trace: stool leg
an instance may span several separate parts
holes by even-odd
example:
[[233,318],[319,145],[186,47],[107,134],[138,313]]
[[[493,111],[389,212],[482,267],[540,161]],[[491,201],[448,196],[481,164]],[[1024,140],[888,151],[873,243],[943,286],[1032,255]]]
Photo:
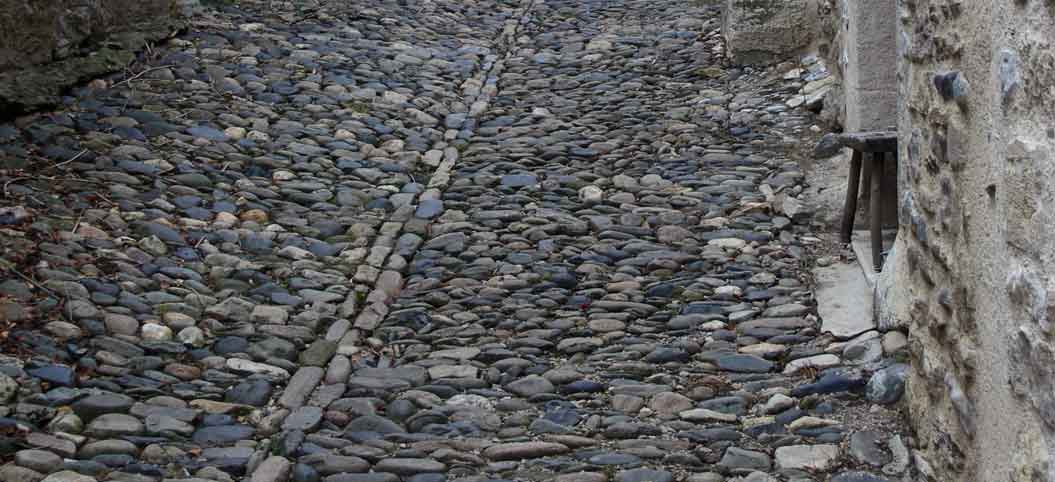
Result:
[[874,268],[878,271],[882,269],[882,234],[881,191],[882,169],[884,153],[873,153],[871,157],[871,195],[870,203],[871,247]]
[[862,164],[861,155],[860,151],[854,150],[851,162],[843,213],[841,232],[841,242],[845,243],[849,243],[851,239],[851,234],[854,223],[856,211]]

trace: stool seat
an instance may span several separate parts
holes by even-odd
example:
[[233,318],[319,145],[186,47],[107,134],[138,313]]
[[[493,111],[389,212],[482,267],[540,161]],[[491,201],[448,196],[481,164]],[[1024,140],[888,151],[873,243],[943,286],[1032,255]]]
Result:
[[881,206],[881,177],[884,162],[888,157],[896,161],[897,143],[897,132],[890,130],[827,134],[818,142],[814,152],[817,157],[830,157],[843,148],[853,149],[852,155],[840,235],[842,242],[849,244],[857,208],[858,189],[861,182],[863,153],[870,153],[870,161],[864,173],[863,185],[870,187],[870,230],[873,266],[877,271],[882,269]]
[[838,133],[830,133],[823,136],[815,148],[815,157],[830,157],[843,148],[850,148],[856,151],[873,153],[878,152],[897,152],[897,131],[866,131],[864,132]]

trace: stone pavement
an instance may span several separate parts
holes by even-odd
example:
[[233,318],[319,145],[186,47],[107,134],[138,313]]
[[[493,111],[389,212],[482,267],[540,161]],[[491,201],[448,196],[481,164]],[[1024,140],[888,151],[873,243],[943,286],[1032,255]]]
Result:
[[0,311],[6,355],[0,364],[0,481],[152,481],[355,482],[440,481],[909,481],[911,439],[900,427],[904,335],[869,331],[845,341],[820,332],[808,271],[825,242],[809,228],[798,163],[788,155],[809,134],[811,94],[827,80],[815,60],[766,71],[722,67],[717,10],[705,2],[662,0],[387,1],[323,2],[318,6],[242,0],[218,10],[206,9],[191,32],[150,50],[131,71],[78,88],[58,111],[1,126]]

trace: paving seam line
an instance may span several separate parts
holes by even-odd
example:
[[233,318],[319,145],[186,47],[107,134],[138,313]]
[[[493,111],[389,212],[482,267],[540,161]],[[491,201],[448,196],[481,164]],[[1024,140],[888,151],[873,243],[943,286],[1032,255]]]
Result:
[[[329,327],[323,339],[338,344],[336,355],[353,356],[358,353],[372,330],[378,326],[388,313],[389,306],[397,299],[405,284],[403,273],[407,261],[414,256],[412,251],[406,259],[396,259],[393,247],[396,240],[404,231],[405,224],[389,217],[382,224],[378,235],[350,281],[353,287],[340,309],[350,322],[336,322]],[[487,110],[498,91],[498,80],[506,60],[514,54],[517,34],[528,21],[530,13],[537,0],[521,0],[521,11],[516,20],[508,20],[494,46],[499,51],[489,56],[494,58],[476,74],[463,82],[463,92],[475,83],[481,86],[477,94],[465,97],[466,104],[473,107],[466,119],[474,119]],[[326,368],[302,366],[292,376],[278,398],[280,404],[291,410],[304,406],[307,398],[322,381]],[[432,148],[443,147],[443,159],[431,176],[427,190],[416,195],[411,205],[416,207],[422,199],[440,199],[444,188],[449,184],[451,173],[459,157],[458,149],[437,143]],[[361,293],[368,293],[363,304],[358,299]],[[283,417],[287,414],[274,414]]]

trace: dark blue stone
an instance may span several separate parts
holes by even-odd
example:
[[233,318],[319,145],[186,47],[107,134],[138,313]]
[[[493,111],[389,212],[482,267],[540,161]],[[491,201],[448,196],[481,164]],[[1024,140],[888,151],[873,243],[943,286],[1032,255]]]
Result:
[[312,240],[308,242],[306,249],[310,252],[319,257],[336,256],[341,250],[341,248],[325,242]]
[[123,467],[135,461],[135,458],[127,454],[99,454],[90,460],[100,463],[109,467]]
[[270,398],[273,387],[270,382],[263,380],[247,380],[231,388],[225,395],[226,402],[257,406],[264,406]]
[[645,361],[652,363],[683,362],[689,360],[689,355],[686,351],[676,348],[662,347],[658,347],[645,356]]
[[775,417],[776,422],[785,425],[787,425],[796,420],[806,415],[804,411],[797,407],[792,407],[779,414]]
[[153,222],[137,222],[132,226],[142,235],[147,236],[154,235],[166,243],[181,246],[187,244],[182,235],[176,229]]
[[646,290],[646,297],[657,297],[668,298],[673,296],[675,288],[675,285],[667,283],[664,283],[651,287]]
[[581,417],[574,405],[567,402],[555,401],[546,402],[545,408],[545,412],[542,418],[549,421],[560,425],[569,426],[573,426],[577,424]]
[[562,387],[561,391],[567,394],[584,393],[597,393],[602,392],[607,388],[604,384],[590,380],[578,380]]
[[723,305],[713,303],[697,302],[691,302],[683,307],[681,314],[721,314],[725,305]]
[[224,141],[228,140],[228,136],[218,129],[206,126],[196,126],[187,129],[186,132],[190,135],[214,141]]
[[99,462],[87,460],[79,460],[67,459],[63,461],[62,470],[70,470],[81,474],[98,477],[112,471],[113,469]]
[[722,441],[738,441],[742,436],[739,432],[733,429],[723,428],[711,428],[686,432],[682,432],[679,436],[697,442],[708,443]]
[[68,367],[60,365],[49,365],[41,367],[25,370],[29,375],[50,383],[57,385],[71,387],[76,385],[75,371]]
[[721,356],[717,361],[719,368],[730,371],[742,373],[759,373],[771,371],[773,363],[758,357],[752,355],[736,354]]
[[526,265],[532,263],[534,259],[530,254],[524,253],[512,253],[507,256],[506,261],[513,264]]
[[245,425],[225,425],[223,426],[212,426],[200,428],[193,433],[192,438],[194,442],[206,446],[213,446],[228,445],[252,437],[254,430],[252,427]]
[[642,462],[640,458],[631,454],[621,453],[602,453],[589,458],[591,464],[603,466],[616,466],[633,467],[640,466]]
[[796,387],[792,390],[791,395],[797,398],[812,394],[820,394],[846,392],[860,389],[866,384],[865,380],[859,377],[853,377],[842,374],[836,373],[824,376],[817,382]]
[[535,184],[539,181],[536,176],[528,174],[511,174],[502,176],[501,181],[501,186],[514,187],[521,187],[530,186]]
[[249,342],[245,338],[233,336],[227,336],[217,339],[213,346],[213,351],[218,355],[224,356],[233,353],[245,353],[249,347]]
[[138,161],[128,160],[122,160],[117,162],[117,167],[131,174],[155,175],[161,172],[159,168]]
[[371,210],[375,209],[387,211],[392,211],[394,208],[393,204],[386,198],[376,198],[367,203],[366,208]]
[[165,122],[150,122],[142,125],[142,130],[147,137],[156,137],[180,130],[180,126]]
[[316,469],[309,465],[301,463],[297,463],[293,468],[291,474],[291,478],[293,482],[319,482],[320,476]]
[[207,414],[202,417],[201,422],[203,426],[219,426],[232,425],[236,422],[232,416],[224,414]]
[[447,478],[445,474],[439,473],[428,473],[424,474],[418,474],[406,479],[407,482],[446,482]]
[[233,203],[229,201],[217,201],[213,203],[212,209],[217,212],[237,213],[238,207]]
[[199,254],[195,249],[188,247],[182,247],[174,250],[174,256],[182,260],[187,261],[197,261],[201,259]]
[[888,479],[870,474],[870,473],[858,471],[854,471],[850,472],[844,472],[836,475],[830,479],[830,482],[888,482]]
[[136,128],[123,126],[119,126],[113,129],[113,134],[128,140],[143,141],[147,141],[147,136],[140,130]]

